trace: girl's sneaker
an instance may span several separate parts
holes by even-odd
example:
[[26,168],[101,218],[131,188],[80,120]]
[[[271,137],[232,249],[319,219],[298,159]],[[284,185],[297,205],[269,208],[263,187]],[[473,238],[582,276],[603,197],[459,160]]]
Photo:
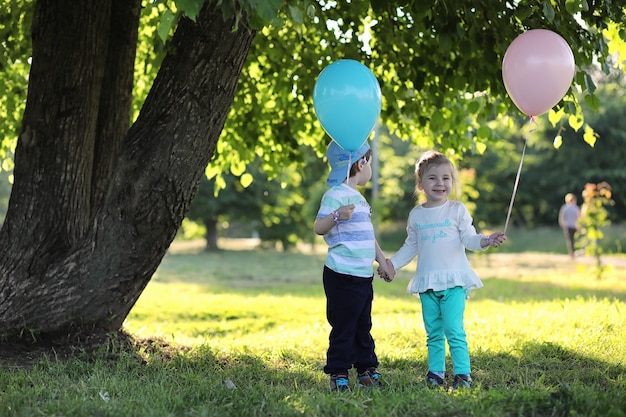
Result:
[[453,390],[466,388],[465,389],[471,388],[472,380],[469,374],[458,374],[454,376],[454,380],[452,386]]
[[347,374],[333,374],[330,378],[330,392],[337,391],[347,391],[349,388],[349,382]]
[[444,379],[439,376],[433,372],[429,371],[426,376],[426,381],[427,385],[431,388],[438,388],[443,387],[445,383]]

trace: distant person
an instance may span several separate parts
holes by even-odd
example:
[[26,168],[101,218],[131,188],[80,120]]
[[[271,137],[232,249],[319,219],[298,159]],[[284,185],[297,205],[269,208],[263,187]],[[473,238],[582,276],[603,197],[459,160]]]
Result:
[[565,204],[562,205],[559,211],[558,221],[560,226],[564,232],[569,256],[573,258],[575,253],[575,249],[576,237],[578,229],[578,224],[581,214],[581,210],[577,204],[577,199],[575,195],[569,192],[565,197]]
[[386,259],[376,240],[371,219],[372,211],[366,199],[357,191],[357,187],[366,185],[372,176],[371,161],[372,152],[367,142],[354,152],[345,151],[334,140],[328,147],[326,155],[332,169],[326,183],[330,187],[323,195],[314,225],[315,233],[323,236],[329,247],[323,271],[323,284],[327,302],[326,315],[331,328],[324,372],[330,375],[330,391],[344,391],[349,389],[349,371],[353,366],[357,372],[357,387],[383,386],[378,369],[379,364],[375,350],[375,342],[371,335],[372,321],[371,315],[373,296],[373,260],[377,261],[383,270],[388,273]]
[[[418,256],[417,272],[407,287],[408,294],[419,295],[422,305],[422,312],[427,338],[428,360],[427,384],[431,387],[444,387],[445,380],[446,338],[449,347],[454,373],[452,388],[469,388],[472,384],[469,350],[463,321],[466,302],[466,291],[484,286],[471,268],[465,250],[484,250],[490,247],[499,247],[507,237],[500,231],[487,236],[476,233],[471,216],[463,203],[448,199],[457,176],[454,167],[448,158],[439,152],[427,151],[416,164],[416,192],[423,191],[426,197],[426,202],[413,208],[409,214],[407,225],[407,237],[402,247],[388,262],[393,274]],[[378,271],[384,279],[384,271]]]

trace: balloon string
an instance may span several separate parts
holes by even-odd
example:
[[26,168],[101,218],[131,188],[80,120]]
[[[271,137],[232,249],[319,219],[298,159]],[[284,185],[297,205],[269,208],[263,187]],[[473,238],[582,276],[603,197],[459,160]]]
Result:
[[[349,187],[350,172],[352,164],[352,151],[349,152],[348,168],[346,176],[346,183]],[[347,196],[347,205],[351,204],[350,203],[350,194],[347,190],[346,192]]]
[[510,202],[504,228],[503,233],[506,234],[508,227],[509,222],[512,211],[514,201],[518,186],[521,173],[528,140],[528,133],[534,132],[537,129],[538,125],[533,115],[532,117],[531,115],[530,120],[529,128],[525,137],[523,149],[518,169]]

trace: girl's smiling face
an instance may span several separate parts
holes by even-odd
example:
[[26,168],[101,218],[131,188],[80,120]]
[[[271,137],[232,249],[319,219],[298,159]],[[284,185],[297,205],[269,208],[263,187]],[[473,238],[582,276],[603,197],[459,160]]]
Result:
[[447,163],[443,164],[438,164],[428,168],[422,177],[418,184],[418,188],[424,191],[428,201],[424,204],[424,207],[435,207],[445,203],[452,189],[453,181],[452,167]]

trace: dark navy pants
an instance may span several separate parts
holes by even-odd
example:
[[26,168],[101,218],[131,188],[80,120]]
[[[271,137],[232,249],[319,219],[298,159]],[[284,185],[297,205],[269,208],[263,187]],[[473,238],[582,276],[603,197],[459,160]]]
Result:
[[373,277],[363,278],[338,273],[325,266],[323,274],[323,283],[327,301],[327,319],[332,329],[329,338],[329,347],[327,353],[327,363],[324,369],[324,373],[331,374],[346,373],[354,366],[360,374],[371,367],[378,367],[378,360],[375,353],[375,344],[370,332],[372,325],[371,315],[373,296]]

